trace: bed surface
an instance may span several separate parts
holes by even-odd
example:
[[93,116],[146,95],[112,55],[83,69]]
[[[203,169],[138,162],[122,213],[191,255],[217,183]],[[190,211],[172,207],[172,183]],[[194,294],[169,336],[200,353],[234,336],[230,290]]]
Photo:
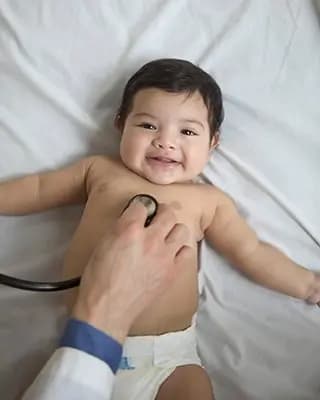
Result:
[[[87,154],[116,153],[119,139],[112,126],[112,121],[125,81],[137,67],[154,58],[167,57],[185,58],[197,63],[215,77],[223,91],[226,117],[223,125],[221,145],[206,167],[202,178],[220,187],[231,195],[242,213],[261,238],[279,247],[297,262],[308,268],[320,271],[320,134],[320,34],[317,2],[293,0],[266,1],[204,0],[200,3],[192,0],[163,1],[159,0],[127,2],[121,1],[32,0],[32,4],[19,0],[0,0],[0,179],[62,166]],[[248,281],[203,243],[201,253],[201,264],[205,286],[198,316],[199,351],[215,386],[217,400],[316,400],[320,398],[320,309],[260,287]],[[29,384],[53,350],[64,323],[65,311],[61,294],[36,294],[0,287],[0,382],[1,400],[13,400]],[[0,217],[0,270],[18,276],[33,279],[59,279],[63,254],[81,213],[81,207],[69,207],[36,215],[21,217]]]

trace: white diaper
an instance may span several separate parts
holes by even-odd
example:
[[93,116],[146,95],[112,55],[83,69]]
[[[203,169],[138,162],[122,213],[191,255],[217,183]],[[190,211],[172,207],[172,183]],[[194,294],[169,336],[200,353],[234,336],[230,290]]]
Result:
[[160,386],[170,374],[174,371],[176,367],[189,364],[202,365],[197,353],[195,329],[194,325],[183,331],[169,333],[157,336],[148,336],[128,337],[124,345],[122,359],[116,377],[112,400],[154,400],[156,396]]

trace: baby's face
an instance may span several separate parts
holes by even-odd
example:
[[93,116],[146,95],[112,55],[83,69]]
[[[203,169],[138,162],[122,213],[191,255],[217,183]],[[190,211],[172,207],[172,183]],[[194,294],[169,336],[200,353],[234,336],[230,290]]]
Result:
[[184,93],[169,93],[159,89],[150,88],[141,90],[135,95],[132,108],[126,119],[123,130],[120,147],[120,155],[123,162],[128,168],[151,182],[158,184],[166,184],[189,181],[194,178],[200,173],[208,159],[210,147],[210,132],[208,120],[208,112],[201,96],[198,92],[188,96]]

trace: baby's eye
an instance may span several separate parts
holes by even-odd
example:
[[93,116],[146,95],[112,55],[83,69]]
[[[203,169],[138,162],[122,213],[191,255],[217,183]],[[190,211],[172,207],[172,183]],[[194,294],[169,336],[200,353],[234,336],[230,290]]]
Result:
[[185,129],[181,130],[181,133],[187,136],[195,136],[199,135],[195,132],[189,129]]
[[155,126],[149,123],[145,122],[142,123],[137,126],[144,128],[144,129],[155,130],[156,128]]

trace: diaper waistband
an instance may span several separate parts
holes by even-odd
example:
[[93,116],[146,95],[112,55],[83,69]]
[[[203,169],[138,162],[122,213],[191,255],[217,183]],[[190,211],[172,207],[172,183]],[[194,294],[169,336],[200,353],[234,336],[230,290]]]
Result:
[[171,361],[184,360],[184,361],[191,360],[195,363],[201,364],[197,354],[196,345],[196,339],[195,326],[193,325],[182,331],[168,333],[156,336],[138,336],[128,337],[125,342],[123,348],[123,354],[119,369],[134,369],[137,367],[167,364]]

